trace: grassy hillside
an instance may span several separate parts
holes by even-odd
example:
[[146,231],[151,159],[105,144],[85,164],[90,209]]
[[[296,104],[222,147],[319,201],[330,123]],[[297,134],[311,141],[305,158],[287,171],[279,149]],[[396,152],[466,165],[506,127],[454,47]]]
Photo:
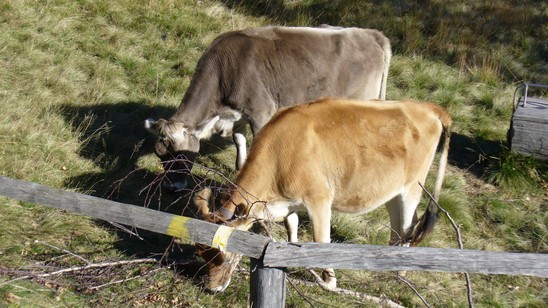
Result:
[[[378,28],[392,40],[394,53],[387,96],[394,99],[409,98],[438,102],[450,111],[455,121],[449,170],[440,201],[460,225],[466,249],[548,253],[546,164],[507,152],[505,140],[511,114],[513,92],[519,81],[547,82],[547,4],[534,1],[496,1],[485,4],[474,1],[292,1],[272,0],[250,1],[66,1],[46,1],[4,1],[0,3],[0,103],[3,115],[0,121],[0,174],[161,210],[192,215],[187,205],[190,192],[173,195],[162,194],[158,186],[159,160],[151,153],[153,141],[142,128],[143,119],[169,116],[178,105],[188,85],[198,58],[211,41],[222,32],[267,24],[306,25],[328,24]],[[248,299],[248,264],[246,260],[225,294],[211,295],[199,290],[203,263],[194,254],[193,244],[118,226],[27,203],[0,197],[0,306],[147,306],[244,307]],[[475,304],[487,307],[543,306],[548,300],[546,280],[528,277],[472,275]],[[420,298],[392,272],[336,271],[341,287],[378,296],[383,295],[405,306],[422,305]],[[334,241],[385,245],[388,241],[388,218],[383,209],[367,215],[336,215],[333,220]],[[432,306],[466,306],[466,292],[461,274],[411,273],[406,277]],[[317,287],[295,283],[288,286],[287,306],[369,306],[350,297],[328,293]],[[233,178],[234,150],[227,141],[214,140],[206,144],[200,163]],[[444,218],[423,246],[456,247],[453,229]],[[37,275],[89,264],[103,266],[43,277]],[[291,279],[312,280],[303,269],[289,269]],[[299,237],[310,240],[306,218]],[[195,168],[196,177],[207,175],[204,169]],[[138,260],[132,264],[115,264],[123,260]],[[273,226],[279,238],[283,233],[280,226]]]

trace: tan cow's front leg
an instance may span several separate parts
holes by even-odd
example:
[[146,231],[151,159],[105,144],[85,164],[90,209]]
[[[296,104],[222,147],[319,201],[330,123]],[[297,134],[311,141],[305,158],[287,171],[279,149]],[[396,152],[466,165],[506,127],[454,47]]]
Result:
[[284,221],[287,233],[288,233],[288,241],[291,242],[297,242],[298,240],[298,223],[299,219],[297,213],[293,212],[286,217]]
[[[313,225],[314,241],[322,243],[330,243],[330,232],[331,210],[331,201],[328,202],[324,201],[323,202],[315,203],[316,208],[310,209],[309,207],[309,215]],[[334,270],[331,268],[326,268],[322,273],[322,278],[327,285],[328,289],[335,289],[337,285],[337,281]]]

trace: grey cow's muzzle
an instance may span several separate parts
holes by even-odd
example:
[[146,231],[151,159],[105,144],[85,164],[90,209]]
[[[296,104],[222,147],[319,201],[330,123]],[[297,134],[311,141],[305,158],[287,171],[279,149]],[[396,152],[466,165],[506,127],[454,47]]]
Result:
[[188,178],[191,174],[191,171],[194,164],[194,160],[197,154],[192,152],[186,152],[186,153],[177,155],[176,158],[166,159],[162,159],[162,163],[164,170],[164,175],[162,181],[162,188],[168,192],[173,193],[185,189],[188,185]]
[[174,182],[169,182],[165,180],[164,181],[162,184],[163,189],[171,193],[173,193],[181,190],[187,187],[188,180],[184,179],[183,180]]

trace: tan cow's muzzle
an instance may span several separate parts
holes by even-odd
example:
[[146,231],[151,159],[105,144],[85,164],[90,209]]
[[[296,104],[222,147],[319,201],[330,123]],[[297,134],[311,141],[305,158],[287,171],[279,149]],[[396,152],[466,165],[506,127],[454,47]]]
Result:
[[229,252],[222,252],[218,249],[213,248],[200,244],[196,244],[198,254],[205,260],[208,274],[204,282],[204,288],[208,291],[213,293],[222,292],[229,286],[231,279],[233,273],[237,267],[242,257],[241,255]]

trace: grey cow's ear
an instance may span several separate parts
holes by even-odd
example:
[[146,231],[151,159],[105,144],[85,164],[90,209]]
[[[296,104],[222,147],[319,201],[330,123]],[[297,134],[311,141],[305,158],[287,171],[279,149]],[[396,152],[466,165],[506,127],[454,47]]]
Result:
[[155,136],[157,136],[160,134],[156,125],[157,121],[154,120],[150,118],[149,118],[145,120],[144,125],[145,129],[150,133]]
[[227,110],[220,114],[220,119],[222,120],[226,120],[234,122],[240,120],[242,116],[241,113],[233,110]]
[[209,138],[212,134],[212,130],[214,126],[220,118],[219,116],[215,116],[215,117],[209,120],[198,129],[195,130],[193,134],[199,139],[205,139]]

